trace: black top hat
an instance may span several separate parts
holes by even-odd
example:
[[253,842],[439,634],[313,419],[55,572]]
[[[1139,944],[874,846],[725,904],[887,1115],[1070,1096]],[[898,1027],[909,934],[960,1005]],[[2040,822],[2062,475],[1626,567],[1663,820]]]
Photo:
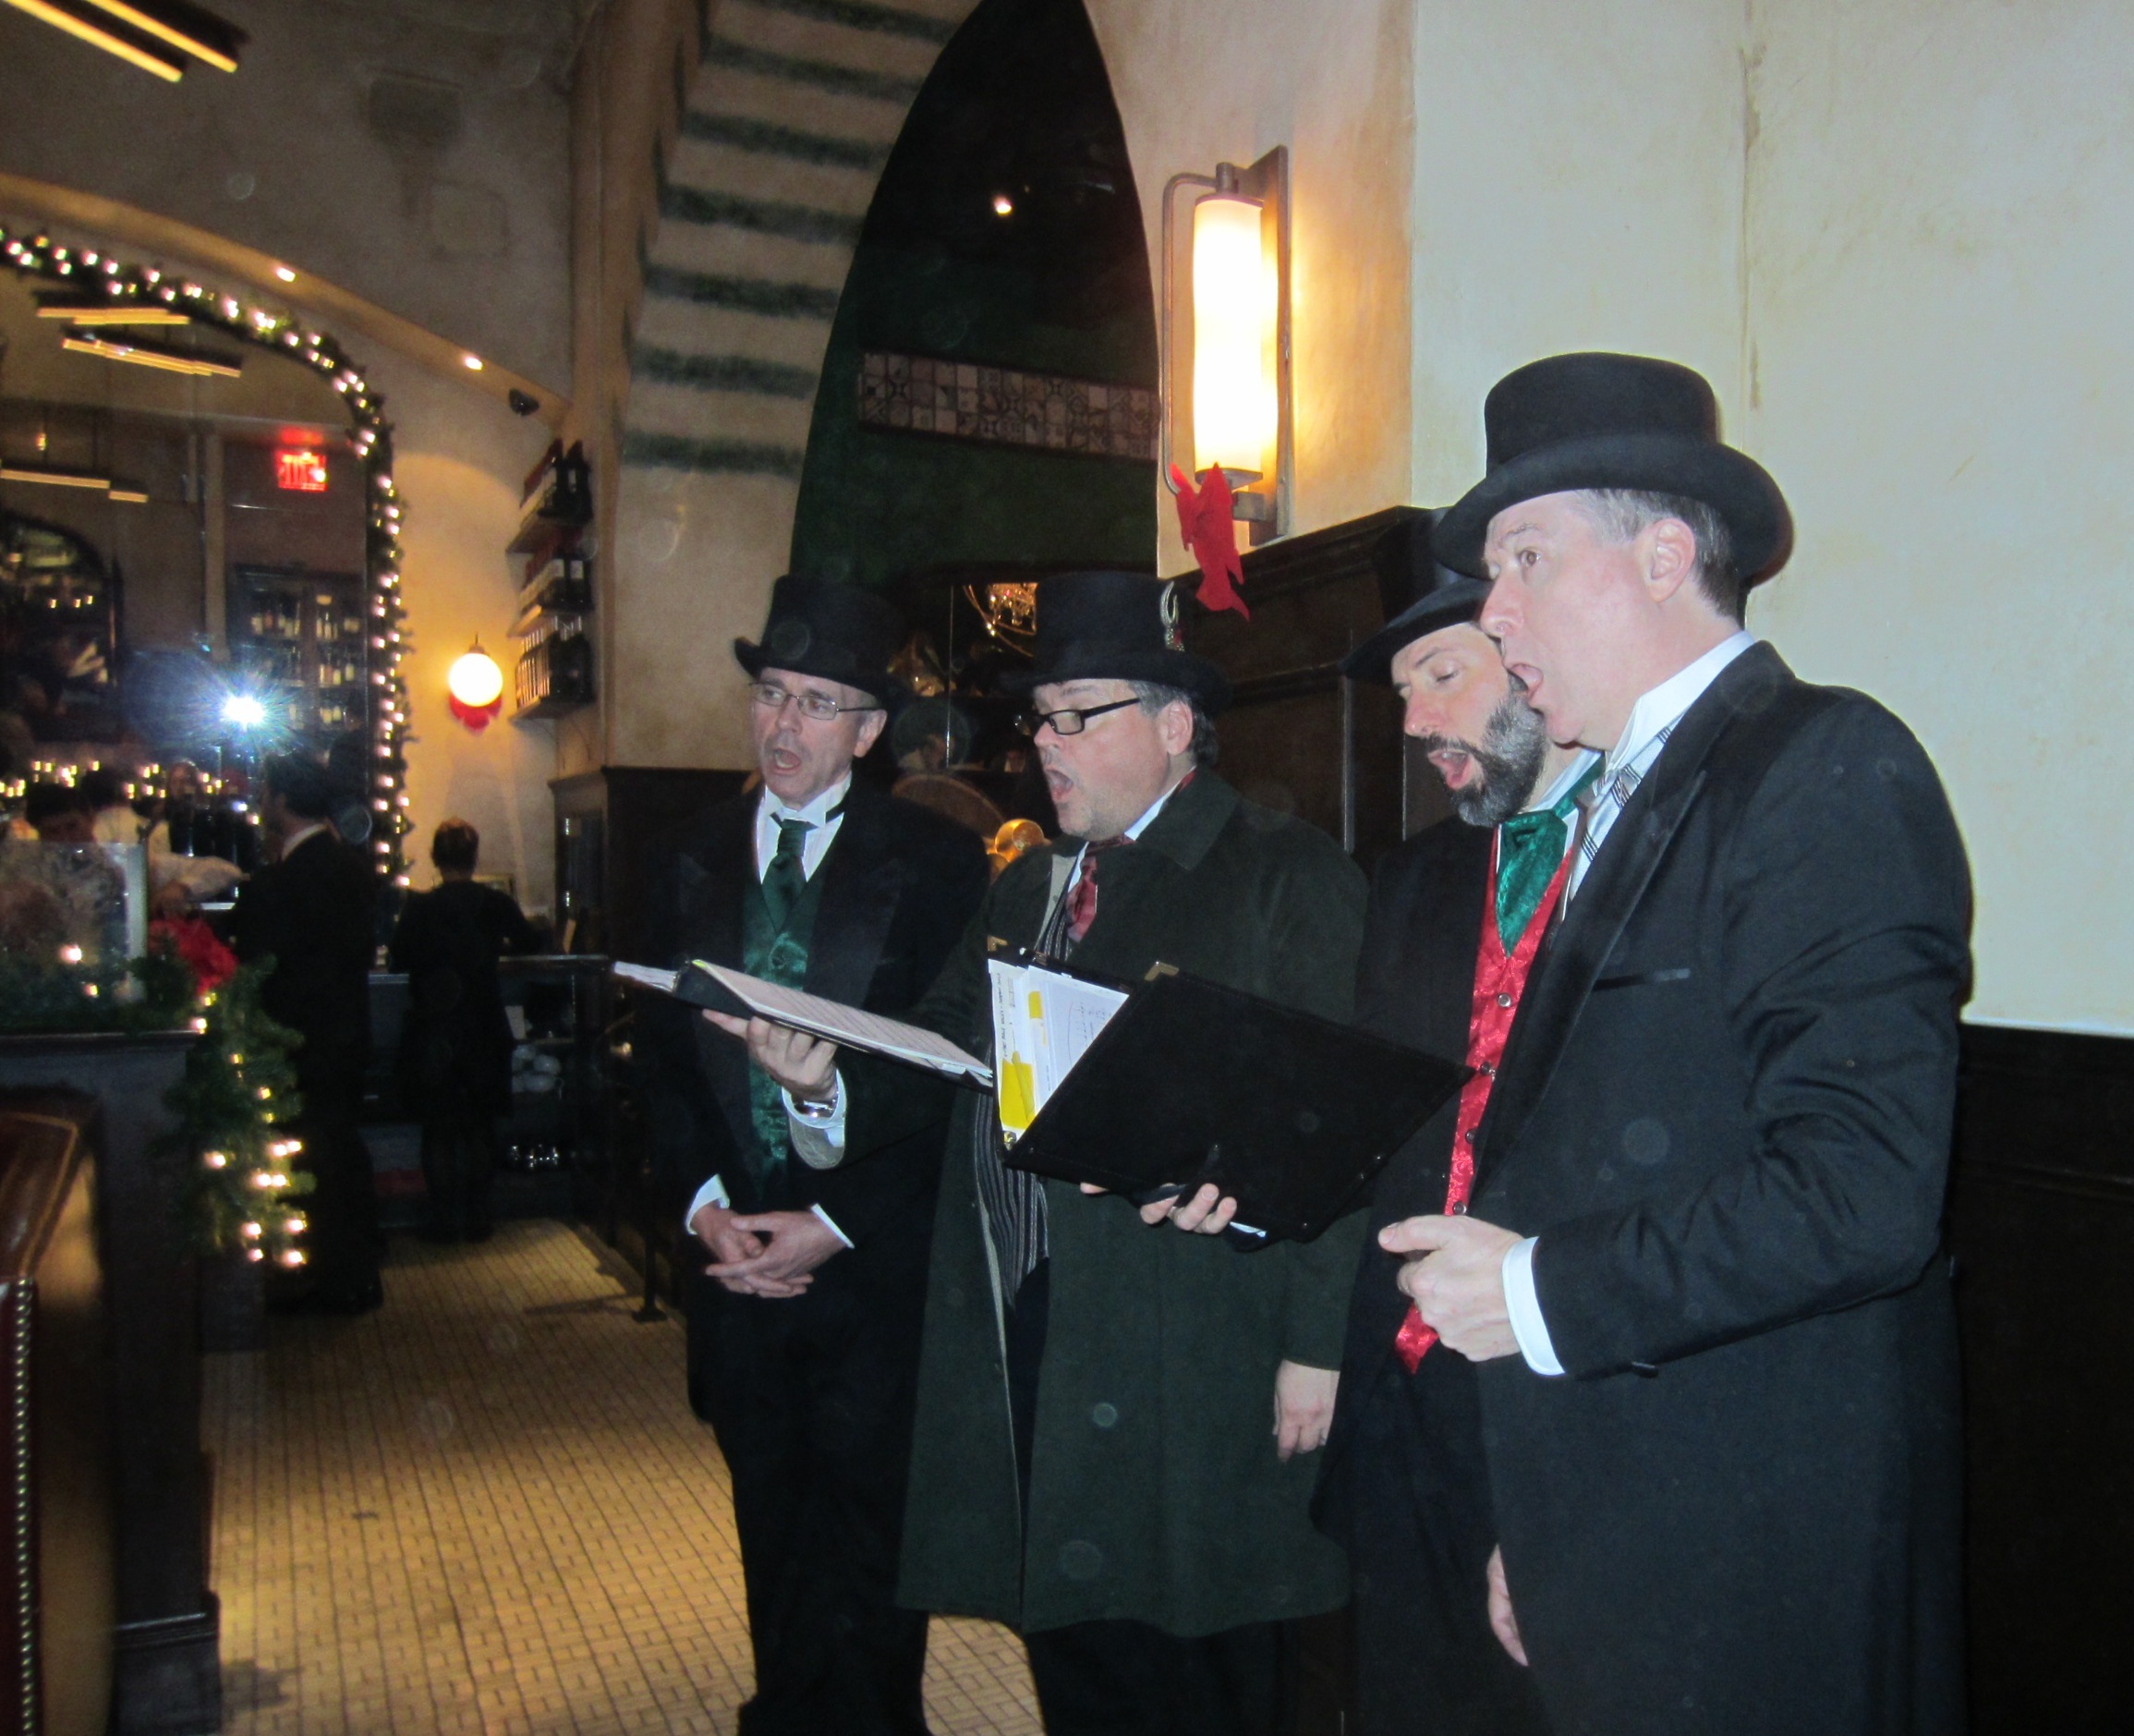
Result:
[[835,681],[862,690],[885,706],[903,695],[903,686],[890,674],[889,665],[904,636],[901,613],[880,595],[854,586],[790,574],[774,581],[768,620],[759,644],[737,637],[733,643],[735,659],[752,678],[770,666]]
[[1598,489],[1651,492],[1687,497],[1711,504],[1728,526],[1736,567],[1752,585],[1772,574],[1790,549],[1791,528],[1787,504],[1772,478],[1750,457],[1720,443],[1716,400],[1704,378],[1684,366],[1654,358],[1603,353],[1580,353],[1547,358],[1517,370],[1496,383],[1485,403],[1488,473],[1440,519],[1434,538],[1437,554],[1448,565],[1480,577],[1487,527],[1496,514],[1522,501],[1563,491]]
[[1204,712],[1212,716],[1230,702],[1230,684],[1216,664],[1184,650],[1179,635],[1180,600],[1176,583],[1143,574],[1116,571],[1082,571],[1039,579],[1037,589],[1035,660],[1033,668],[1004,673],[1001,687],[1022,693],[1040,685],[1095,678],[1142,681],[1177,687],[1192,695]]
[[1406,645],[1450,625],[1474,622],[1490,588],[1486,582],[1455,572],[1432,557],[1431,528],[1439,512],[1420,514],[1388,543],[1385,552],[1402,570],[1381,574],[1381,592],[1410,599],[1376,631],[1352,649],[1341,661],[1341,672],[1352,679],[1389,685],[1391,660]]

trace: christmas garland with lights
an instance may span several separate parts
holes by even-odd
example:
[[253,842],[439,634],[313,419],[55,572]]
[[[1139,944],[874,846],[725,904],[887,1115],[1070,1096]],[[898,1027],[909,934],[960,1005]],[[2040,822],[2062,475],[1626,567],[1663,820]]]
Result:
[[298,1038],[266,1014],[260,995],[273,961],[244,966],[204,999],[204,1031],[187,1055],[184,1076],[164,1099],[180,1123],[176,1135],[198,1158],[188,1202],[200,1241],[207,1251],[243,1250],[245,1259],[293,1268],[304,1265],[307,1254],[298,1244],[307,1225],[295,1199],[315,1187],[315,1177],[296,1167],[302,1143],[281,1129],[302,1111],[290,1053]]
[[347,405],[352,423],[351,441],[366,473],[367,530],[366,588],[373,710],[370,720],[373,863],[380,874],[407,885],[406,839],[413,829],[406,791],[409,690],[401,665],[406,647],[406,613],[400,592],[402,509],[393,476],[392,429],[362,370],[330,335],[309,329],[292,313],[249,303],[156,268],[128,266],[99,250],[71,250],[42,234],[26,237],[0,225],[0,256],[22,276],[103,296],[112,307],[169,308],[194,322],[309,367],[328,381]]

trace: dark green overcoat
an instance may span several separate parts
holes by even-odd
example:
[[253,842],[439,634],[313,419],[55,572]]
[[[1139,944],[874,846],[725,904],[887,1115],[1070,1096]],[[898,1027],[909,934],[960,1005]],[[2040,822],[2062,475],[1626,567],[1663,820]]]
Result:
[[[1309,1523],[1315,1456],[1279,1462],[1272,1433],[1274,1380],[1281,1360],[1338,1368],[1363,1220],[1354,1213],[1308,1245],[1280,1244],[1258,1253],[1141,1221],[1128,1202],[1049,1183],[1050,1317],[1038,1393],[1027,1536],[1021,1522],[1000,1317],[974,1172],[973,1118],[993,1113],[989,1098],[964,1092],[950,1137],[935,1234],[899,1599],[912,1608],[997,1619],[1029,1633],[1095,1619],[1134,1619],[1182,1637],[1338,1608],[1347,1597],[1346,1560]],[[1206,771],[1177,792],[1134,845],[1105,860],[1097,917],[1074,953],[1077,968],[1134,980],[1157,960],[1263,997],[1340,1019],[1349,1017],[1366,888],[1358,868],[1316,828],[1250,803]],[[1033,944],[1078,843],[1025,856],[1004,872],[918,1016],[978,1053],[990,1052],[987,939]]]

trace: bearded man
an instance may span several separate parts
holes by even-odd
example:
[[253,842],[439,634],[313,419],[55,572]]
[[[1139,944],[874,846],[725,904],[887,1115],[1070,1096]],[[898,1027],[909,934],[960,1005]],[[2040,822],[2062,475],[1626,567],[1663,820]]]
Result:
[[1783,561],[1790,520],[1775,481],[1720,440],[1711,388],[1689,369],[1644,358],[1582,354],[1539,361],[1501,380],[1487,398],[1488,473],[1437,526],[1438,557],[1493,584],[1479,617],[1555,738],[1604,753],[1554,932],[1513,1030],[1475,1147],[1471,1213],[1416,1215],[1380,1232],[1424,1323],[1475,1367],[1497,1541],[1491,1615],[1508,1652],[1530,1667],[1550,1730],[1663,1736],[1890,1736],[1960,1730],[1958,1440],[1953,1306],[1939,1236],[1953,1123],[1959,1005],[1969,985],[1969,883],[1964,851],[1932,764],[1902,723],[1864,695],[1804,684],[1742,626],[1748,587]]
[[[1394,686],[1403,704],[1402,725],[1447,783],[1456,813],[1387,853],[1374,877],[1359,972],[1357,1022],[1380,1035],[1432,1053],[1461,1057],[1476,1071],[1462,1094],[1410,1139],[1380,1172],[1374,1188],[1369,1232],[1417,1214],[1463,1211],[1473,1176],[1472,1144],[1537,950],[1566,876],[1575,798],[1590,781],[1594,755],[1554,745],[1475,618],[1488,587],[1428,561],[1425,549],[1416,601],[1343,660],[1350,678]],[[1495,1543],[1473,1364],[1437,1347],[1396,1281],[1402,1257],[1381,1249],[1367,1242],[1352,1295],[1336,1414],[1322,1468],[1315,1516],[1351,1555],[1357,1669],[1357,1729],[1366,1736],[1514,1735],[1544,1729],[1531,1682],[1492,1636],[1485,1612],[1486,1570]]]

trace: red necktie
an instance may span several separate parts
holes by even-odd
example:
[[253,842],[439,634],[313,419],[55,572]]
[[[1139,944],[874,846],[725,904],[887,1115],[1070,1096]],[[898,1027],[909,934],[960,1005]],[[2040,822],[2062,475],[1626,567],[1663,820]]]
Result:
[[1085,845],[1078,876],[1069,892],[1067,906],[1069,941],[1075,944],[1080,942],[1094,920],[1097,906],[1097,878],[1100,854],[1130,842],[1123,835]]

